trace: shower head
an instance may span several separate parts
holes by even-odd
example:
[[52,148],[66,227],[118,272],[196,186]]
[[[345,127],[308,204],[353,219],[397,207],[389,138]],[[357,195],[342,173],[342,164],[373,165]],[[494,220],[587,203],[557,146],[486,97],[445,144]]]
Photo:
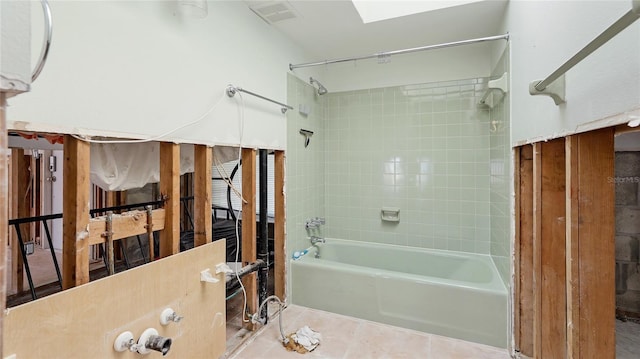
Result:
[[318,95],[323,95],[327,93],[328,91],[319,81],[310,77],[310,84],[312,84],[312,86],[315,82],[318,86],[318,90],[317,91]]

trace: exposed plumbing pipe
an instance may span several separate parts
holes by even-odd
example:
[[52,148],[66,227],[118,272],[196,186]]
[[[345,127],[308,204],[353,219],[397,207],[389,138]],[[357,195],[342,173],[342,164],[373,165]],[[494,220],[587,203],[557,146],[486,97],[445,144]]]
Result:
[[[268,208],[268,186],[267,175],[268,165],[267,161],[268,157],[268,152],[264,149],[259,149],[259,203],[260,201],[259,215],[260,231],[257,246],[257,259],[262,261],[267,264],[259,269],[258,274],[258,294],[259,302],[265,303],[267,296],[268,273],[269,269],[268,228],[268,220],[267,216]],[[259,311],[261,318],[265,318],[265,324],[268,320],[266,307],[263,311]]]
[[261,260],[257,260],[257,261],[247,265],[238,270],[237,275],[235,272],[226,278],[226,288],[228,289],[234,287],[238,282],[238,278],[241,278],[250,273],[256,272],[261,268],[267,266],[266,262]]
[[[282,312],[284,305],[280,299],[277,296],[273,295],[266,298],[260,305],[257,312],[251,317],[251,321],[254,323],[266,324],[268,316],[268,309],[265,305],[270,301],[277,301],[279,305],[279,309],[277,314],[279,321],[279,328],[281,339],[282,344],[286,346],[289,342],[289,339],[285,335],[283,330],[282,319]],[[258,313],[262,313],[263,308],[267,314],[263,318],[258,318]]]

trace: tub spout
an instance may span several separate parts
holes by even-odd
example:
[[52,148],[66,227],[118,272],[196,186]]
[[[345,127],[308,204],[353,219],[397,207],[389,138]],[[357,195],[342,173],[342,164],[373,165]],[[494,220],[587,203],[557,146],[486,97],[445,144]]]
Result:
[[325,243],[325,239],[321,237],[313,236],[311,236],[310,239],[312,246],[316,248],[315,256],[313,257],[318,258],[320,258],[320,249],[318,245],[318,243]]

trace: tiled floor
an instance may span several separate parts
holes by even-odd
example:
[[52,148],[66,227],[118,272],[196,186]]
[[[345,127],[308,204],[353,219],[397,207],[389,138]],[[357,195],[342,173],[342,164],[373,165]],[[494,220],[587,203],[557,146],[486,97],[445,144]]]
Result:
[[443,337],[372,322],[294,305],[290,305],[283,312],[283,323],[285,336],[306,325],[322,334],[321,345],[312,352],[302,355],[295,352],[288,352],[281,344],[278,324],[278,320],[274,319],[251,340],[244,345],[229,358],[238,359],[281,359],[292,358],[299,359],[308,358],[339,359],[388,358],[455,359],[459,358],[488,359],[510,358],[507,350]]
[[[34,253],[28,256],[29,265],[35,287],[54,282],[58,280],[50,250],[36,246],[34,249]],[[62,252],[56,252],[59,267],[62,271]],[[13,287],[9,285],[7,289],[7,294],[13,294],[17,292],[17,288]],[[24,286],[28,291],[28,285],[26,271],[24,271]],[[7,255],[7,268],[11,268],[11,255]],[[7,282],[12,284],[11,275],[11,271],[9,270],[7,274]]]
[[635,323],[631,321],[623,322],[619,320],[616,320],[616,359],[635,359],[640,357],[640,323]]

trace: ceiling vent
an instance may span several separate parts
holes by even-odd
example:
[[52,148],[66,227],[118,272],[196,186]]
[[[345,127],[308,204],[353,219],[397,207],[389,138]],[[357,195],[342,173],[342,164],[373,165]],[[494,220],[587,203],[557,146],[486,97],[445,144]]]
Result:
[[299,17],[298,13],[288,1],[246,1],[250,9],[266,22],[272,24],[282,21],[294,18]]

